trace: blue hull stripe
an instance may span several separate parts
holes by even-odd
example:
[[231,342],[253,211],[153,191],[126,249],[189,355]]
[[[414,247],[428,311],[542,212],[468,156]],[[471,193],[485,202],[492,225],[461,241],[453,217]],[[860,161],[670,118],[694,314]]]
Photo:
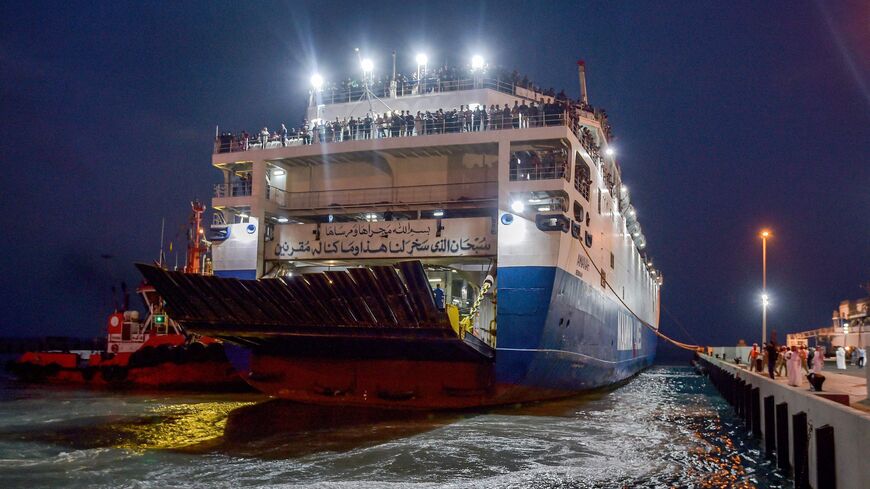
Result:
[[[626,379],[652,363],[655,355],[657,336],[628,312],[619,302],[609,297],[605,291],[590,285],[575,276],[555,267],[503,267],[498,269],[498,327],[496,365],[497,382],[535,388],[561,389],[574,391],[600,387]],[[635,336],[632,341],[640,347],[626,350],[617,350],[619,315]]]
[[257,278],[255,269],[240,269],[238,270],[215,270],[213,275],[223,278],[233,278],[245,280],[253,280]]

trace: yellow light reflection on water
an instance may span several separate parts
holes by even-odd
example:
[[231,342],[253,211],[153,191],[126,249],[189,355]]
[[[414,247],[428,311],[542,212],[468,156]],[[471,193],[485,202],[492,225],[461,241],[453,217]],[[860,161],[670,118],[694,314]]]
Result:
[[117,448],[139,451],[158,449],[180,449],[215,441],[223,435],[229,413],[236,409],[253,404],[253,402],[201,402],[158,406],[149,412],[141,422],[120,424],[115,427],[119,432]]

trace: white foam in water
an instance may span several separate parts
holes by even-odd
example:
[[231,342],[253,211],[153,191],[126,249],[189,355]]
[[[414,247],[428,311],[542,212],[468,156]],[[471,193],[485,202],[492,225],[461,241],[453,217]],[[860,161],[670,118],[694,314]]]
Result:
[[[408,419],[386,417],[335,426],[313,424],[297,431],[285,430],[286,424],[271,422],[305,409],[316,422],[316,408],[292,405],[292,412],[282,413],[283,405],[256,405],[243,421],[263,426],[242,425],[241,432],[209,441],[192,451],[148,448],[148,442],[134,437],[143,424],[159,431],[204,401],[213,406],[236,402],[227,396],[122,396],[99,392],[28,390],[10,383],[0,386],[0,476],[5,486],[114,487],[126,483],[134,486],[348,488],[558,488],[719,485],[729,478],[761,487],[783,487],[788,485],[760,452],[757,442],[744,439],[742,425],[706,381],[687,368],[655,367],[615,390],[551,403],[497,409],[482,413],[438,414]],[[158,414],[169,420],[166,425],[150,425]],[[202,441],[202,434],[190,429],[193,442]],[[205,424],[220,425],[224,420],[209,419]]]

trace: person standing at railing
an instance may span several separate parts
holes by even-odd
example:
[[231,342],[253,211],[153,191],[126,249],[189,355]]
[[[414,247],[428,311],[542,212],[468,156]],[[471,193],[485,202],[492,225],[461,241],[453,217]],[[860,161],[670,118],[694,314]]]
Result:
[[303,122],[301,128],[301,133],[304,146],[311,144],[310,126],[307,119],[303,119]]
[[288,134],[288,130],[286,127],[284,123],[282,123],[281,126],[281,133],[280,135],[281,139],[282,147],[286,147],[287,146]]
[[526,100],[523,100],[522,105],[520,105],[518,109],[519,113],[520,121],[520,127],[525,128],[529,128],[529,123],[528,119],[529,115],[529,108],[526,104]]
[[511,113],[512,127],[515,129],[520,127],[520,117],[519,102],[515,99],[513,108],[511,108],[510,115]]
[[377,114],[377,115],[373,122],[376,130],[377,131],[376,136],[378,138],[382,138],[383,136],[383,130],[382,126],[383,124],[383,120],[380,114]]
[[269,138],[269,132],[267,128],[268,127],[263,127],[263,128],[260,132],[260,138],[261,148],[264,149],[266,148],[266,143],[268,142]]
[[496,118],[500,118],[500,114],[497,110],[494,105],[490,105],[488,112],[487,123],[486,128],[487,130],[496,129],[498,123]]
[[393,113],[390,120],[391,136],[394,137],[399,137],[401,132],[401,126],[403,122],[403,119],[400,119],[399,115]]
[[541,168],[541,160],[539,156],[537,151],[533,151],[531,155],[531,160],[530,179],[537,180],[542,179]]
[[466,115],[464,105],[460,105],[458,113],[458,122],[460,130],[456,132],[465,132],[466,122]]
[[423,136],[423,116],[418,109],[417,115],[414,119],[414,136]]
[[348,120],[349,138],[351,140],[356,140],[357,138],[357,122],[352,115],[349,121]]
[[528,110],[528,114],[531,126],[535,127],[539,126],[539,116],[540,112],[538,107],[535,102],[532,102]]
[[406,131],[406,135],[409,136],[413,135],[413,132],[415,128],[415,119],[410,110],[408,110],[404,116]]
[[363,135],[364,139],[370,139],[371,136],[373,120],[369,114],[367,114],[363,122]]
[[504,104],[504,108],[502,110],[502,128],[505,129],[512,127],[512,114],[511,110],[508,105],[509,104]]

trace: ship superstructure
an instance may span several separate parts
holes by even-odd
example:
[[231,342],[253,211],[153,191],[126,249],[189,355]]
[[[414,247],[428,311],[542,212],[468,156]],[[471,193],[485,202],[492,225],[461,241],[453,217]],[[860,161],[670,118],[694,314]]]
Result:
[[365,84],[359,90],[313,90],[304,128],[277,140],[268,134],[217,138],[212,163],[224,175],[211,204],[216,210],[211,240],[214,276],[185,280],[182,275],[142,266],[143,273],[165,298],[173,316],[189,329],[239,345],[234,361],[252,385],[272,395],[306,402],[397,407],[467,407],[561,396],[622,381],[653,362],[662,278],[646,254],[646,243],[610,145],[607,117],[587,104],[583,63],[579,63],[582,97],[575,103],[525,87],[489,78],[484,68],[472,69],[469,79],[389,85],[377,94]]

